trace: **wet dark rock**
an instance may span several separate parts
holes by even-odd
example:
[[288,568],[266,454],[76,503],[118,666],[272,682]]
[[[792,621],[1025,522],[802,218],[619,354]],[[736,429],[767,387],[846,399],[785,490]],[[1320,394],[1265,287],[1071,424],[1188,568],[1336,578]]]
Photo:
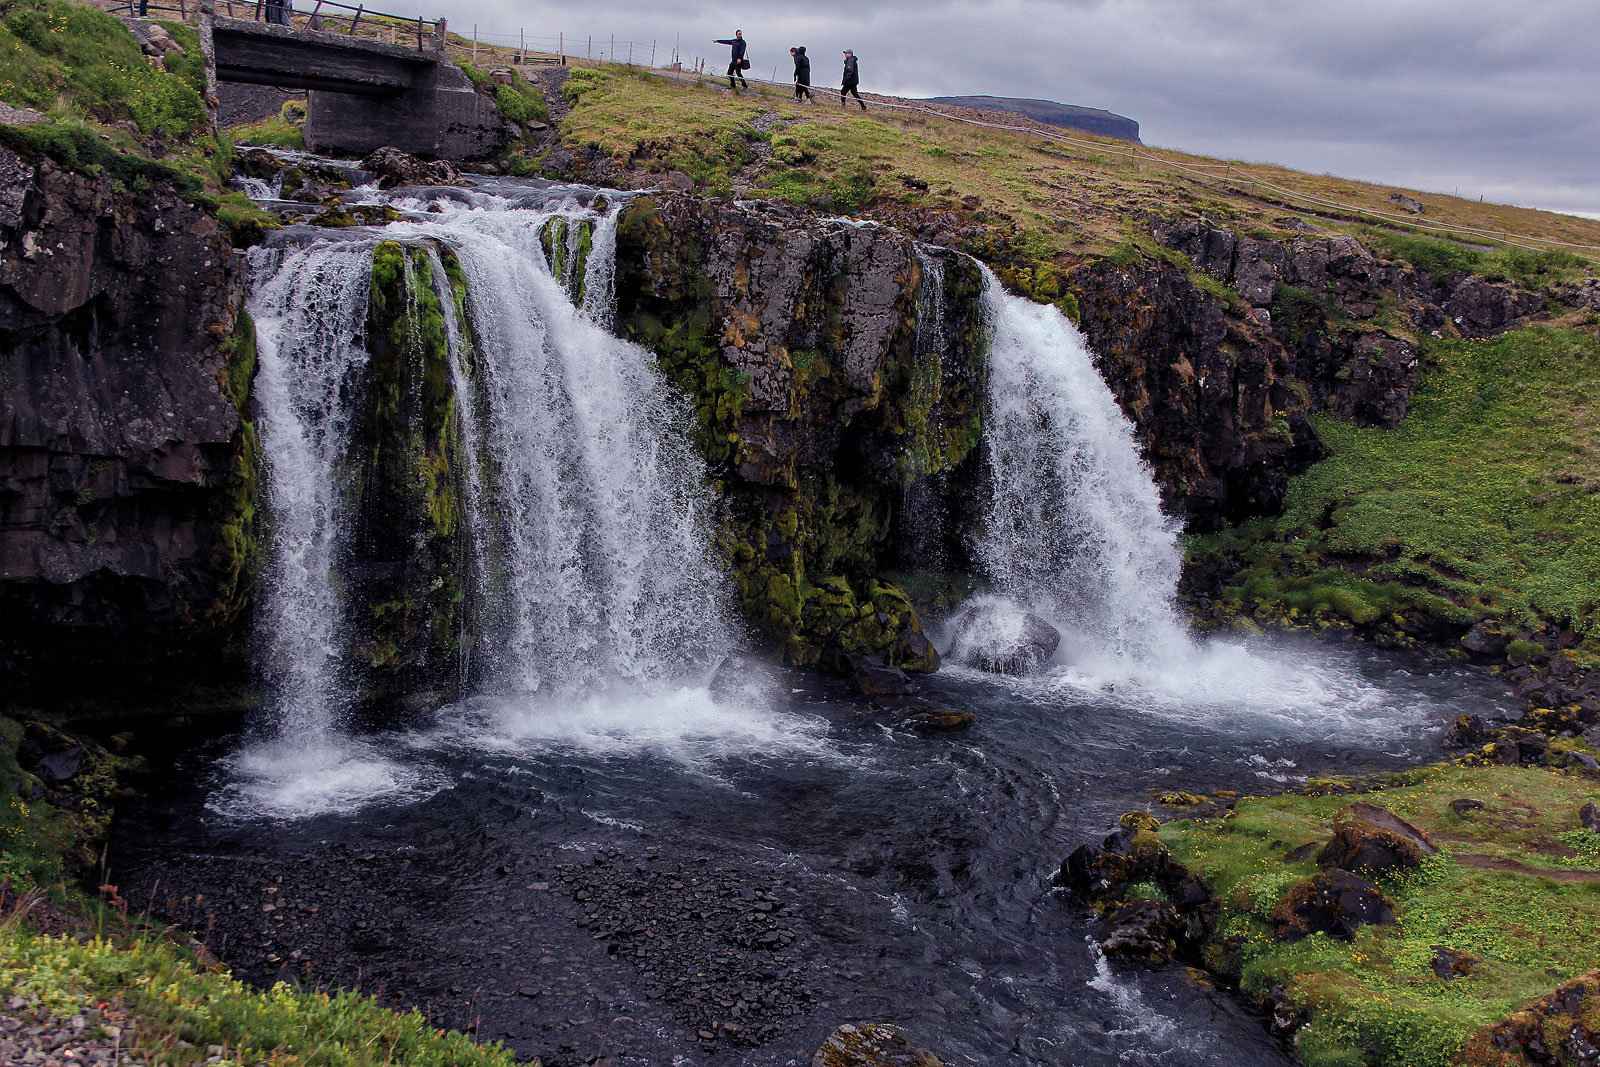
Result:
[[927,733],[935,733],[963,729],[971,725],[976,721],[976,717],[972,712],[950,708],[923,708],[909,713],[901,721],[902,725]]
[[1455,749],[1476,747],[1482,745],[1489,737],[1489,727],[1480,716],[1473,714],[1463,714],[1456,716],[1442,738],[1442,743],[1446,748]]
[[104,174],[92,177],[0,148],[0,378],[0,498],[0,667],[9,685],[117,685],[195,677],[196,663],[215,671],[234,621],[241,560],[223,543],[241,426],[237,405],[224,393],[225,340],[233,331],[244,294],[226,227],[158,182],[138,196]]
[[1406,820],[1385,808],[1357,801],[1347,813],[1334,820],[1332,837],[1317,858],[1318,865],[1324,868],[1341,868],[1373,877],[1416,866],[1426,857],[1435,855],[1437,851],[1425,833]]
[[1019,676],[1034,672],[1048,663],[1058,648],[1061,636],[1058,630],[1045,619],[999,600],[982,600],[966,608],[949,623],[951,637],[947,657],[953,662],[996,673]]
[[1460,642],[1463,647],[1473,652],[1490,656],[1497,656],[1503,653],[1511,637],[1487,621],[1480,621],[1473,626]]
[[76,739],[52,727],[35,722],[28,724],[17,750],[17,759],[22,768],[35,774],[48,784],[67,781],[78,774],[87,753],[83,745]]
[[374,174],[382,188],[386,189],[404,185],[437,185],[458,184],[461,179],[460,172],[453,164],[446,160],[424,161],[392,146],[387,146],[371,152],[361,163],[361,168]]
[[811,1067],[943,1067],[942,1061],[930,1051],[912,1044],[897,1028],[881,1023],[843,1024],[831,1034],[811,1059]]
[[1473,974],[1482,960],[1478,957],[1443,946],[1433,946],[1434,954],[1431,963],[1432,969],[1437,976],[1447,981]]
[[1465,817],[1470,813],[1482,810],[1486,807],[1483,802],[1470,798],[1459,798],[1451,801],[1449,807],[1458,816]]
[[1174,907],[1164,901],[1142,899],[1126,903],[1108,913],[1104,921],[1107,932],[1100,940],[1100,948],[1108,955],[1126,955],[1153,965],[1170,960],[1184,931],[1185,923]]
[[1386,925],[1394,921],[1394,904],[1370,880],[1345,870],[1321,871],[1292,888],[1277,917],[1279,940],[1295,941],[1318,931],[1345,940],[1351,940],[1361,925]]
[[893,695],[905,692],[911,687],[911,679],[904,671],[883,661],[881,656],[850,656],[851,677],[858,691],[865,695],[872,696]]

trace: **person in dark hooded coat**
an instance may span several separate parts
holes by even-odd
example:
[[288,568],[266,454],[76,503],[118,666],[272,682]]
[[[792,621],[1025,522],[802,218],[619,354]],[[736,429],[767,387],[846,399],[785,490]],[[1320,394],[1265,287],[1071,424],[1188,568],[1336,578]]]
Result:
[[846,93],[854,94],[863,111],[867,110],[858,89],[859,77],[857,58],[853,51],[846,49],[844,53],[844,68],[840,94],[841,106],[847,108]]
[[795,101],[799,103],[802,99],[815,102],[810,85],[810,61],[806,54],[805,45],[790,49],[794,62]]

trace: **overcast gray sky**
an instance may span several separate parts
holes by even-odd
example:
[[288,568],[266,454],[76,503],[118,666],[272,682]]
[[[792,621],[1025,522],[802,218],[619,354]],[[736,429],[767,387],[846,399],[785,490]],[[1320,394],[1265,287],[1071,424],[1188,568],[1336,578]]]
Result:
[[686,62],[704,55],[717,70],[726,69],[727,49],[710,43],[743,28],[756,75],[789,77],[788,47],[807,44],[816,84],[837,84],[842,48],[860,55],[863,89],[910,96],[981,94],[1040,98],[1111,110],[1137,120],[1147,144],[1535,207],[1600,215],[1600,3],[1595,0],[1001,0],[982,4],[927,0],[835,0],[714,6],[678,0],[619,0],[588,6],[509,0],[393,0],[380,6],[406,14],[399,1],[422,5],[422,14],[447,16],[456,31],[515,41],[517,31],[579,43],[633,42],[640,60],[654,39],[662,61],[680,35]]

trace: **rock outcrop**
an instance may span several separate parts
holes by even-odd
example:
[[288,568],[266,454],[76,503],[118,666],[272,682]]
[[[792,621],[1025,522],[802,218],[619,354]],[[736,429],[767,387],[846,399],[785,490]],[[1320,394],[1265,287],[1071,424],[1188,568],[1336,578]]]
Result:
[[[696,400],[699,441],[728,502],[727,539],[741,598],[748,612],[796,664],[823,662],[853,672],[849,656],[882,651],[893,668],[931,670],[938,660],[905,593],[877,576],[895,561],[901,498],[908,487],[934,487],[954,516],[949,548],[960,553],[961,477],[976,459],[984,384],[984,337],[979,317],[980,271],[969,261],[943,252],[941,270],[930,270],[910,238],[888,227],[812,218],[774,204],[728,203],[666,194],[631,202],[619,223],[616,281],[619,332],[656,352],[668,374]],[[919,292],[937,282],[943,287],[931,304],[943,309],[938,351],[917,345]]]
[[168,187],[129,192],[107,174],[92,176],[0,148],[0,612],[0,668],[7,688],[27,682],[47,686],[66,663],[79,683],[93,680],[95,664],[116,664],[134,672],[100,679],[118,685],[170,669],[190,677],[210,671],[246,597],[252,539],[247,491],[249,435],[241,416],[253,370],[253,348],[240,320],[242,281],[224,224]]

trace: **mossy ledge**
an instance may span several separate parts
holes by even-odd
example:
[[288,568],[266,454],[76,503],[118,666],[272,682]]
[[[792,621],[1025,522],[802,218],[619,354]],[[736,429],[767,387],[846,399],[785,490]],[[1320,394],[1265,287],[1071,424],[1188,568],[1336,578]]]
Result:
[[1600,774],[1587,770],[1498,766],[1471,759],[1367,780],[1313,780],[1300,792],[1268,797],[1164,795],[1151,806],[1173,822],[1133,811],[1100,847],[1083,846],[1064,862],[1056,880],[1106,917],[1106,950],[1158,962],[1174,954],[1203,966],[1236,988],[1308,1067],[1432,1067],[1585,1062],[1575,1054],[1600,1037],[1600,1002],[1591,994],[1600,951]]
[[375,696],[459,677],[461,618],[467,607],[470,554],[467,529],[461,521],[466,470],[444,309],[433,275],[433,256],[437,256],[450,283],[444,296],[456,302],[454,318],[465,323],[465,308],[456,281],[460,273],[453,251],[443,246],[407,246],[390,240],[374,250],[367,335],[369,356],[351,447],[354,558],[363,561],[348,577],[355,632],[366,635],[360,654]]

